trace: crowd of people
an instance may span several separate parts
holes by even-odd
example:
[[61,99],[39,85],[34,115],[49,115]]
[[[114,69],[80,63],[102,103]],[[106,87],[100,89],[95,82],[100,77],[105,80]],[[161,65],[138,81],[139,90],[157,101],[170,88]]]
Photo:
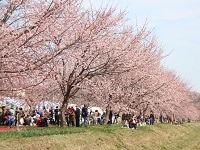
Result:
[[16,107],[14,110],[14,107],[9,108],[9,107],[2,106],[0,110],[0,126],[7,126],[11,128],[13,124],[14,125],[16,126],[19,122],[20,125],[25,124],[30,124],[31,120],[31,119],[30,115],[26,115],[25,117],[25,114],[22,108],[20,107],[21,108]]
[[[57,105],[55,108],[51,107],[50,109],[46,109],[44,106],[43,109],[35,109],[31,111],[25,111],[20,107],[21,108],[16,107],[15,109],[12,105],[12,107],[8,107],[2,106],[0,109],[0,126],[6,126],[10,127],[19,125],[20,126],[24,125],[31,126],[48,127],[49,124],[53,125],[57,125],[60,126],[61,120],[61,114],[60,110]],[[86,128],[88,123],[89,124],[100,124],[100,117],[103,115],[98,112],[98,110],[97,110],[93,113],[92,110],[88,111],[88,107],[85,105],[82,107],[77,107],[79,106],[73,107],[68,107],[65,112],[65,117],[66,125],[69,126],[74,126],[79,127],[83,124]]]
[[[61,114],[60,110],[58,106],[54,107],[56,108],[51,107],[49,110],[44,107],[41,109],[29,111],[24,111],[23,108],[6,107],[2,107],[0,110],[0,126],[5,126],[10,127],[19,125],[20,126],[24,125],[31,126],[48,127],[49,124],[54,125],[60,126],[61,122]],[[94,111],[94,112],[85,105],[81,106],[83,107],[74,106],[76,107],[67,107],[66,111],[65,112],[65,117],[66,125],[74,127],[74,126],[79,127],[82,125],[86,127],[87,127],[87,125],[103,124],[105,121],[106,116],[106,112],[101,113],[97,110]],[[152,125],[157,121],[166,123],[172,121],[170,117],[165,118],[161,116],[156,120],[155,117],[154,113],[151,111],[149,116],[134,115],[134,113],[130,113],[114,112],[110,106],[109,111],[109,118],[107,124],[117,124],[122,122],[124,123],[123,128],[130,128],[137,129],[137,126]]]

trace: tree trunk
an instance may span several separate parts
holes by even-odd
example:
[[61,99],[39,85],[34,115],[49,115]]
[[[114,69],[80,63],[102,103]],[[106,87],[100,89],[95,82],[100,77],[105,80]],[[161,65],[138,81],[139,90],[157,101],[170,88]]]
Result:
[[65,118],[65,112],[66,108],[65,105],[62,105],[61,109],[60,110],[61,115],[59,116],[61,117],[60,120],[61,120],[60,125],[62,127],[64,127],[66,123]]
[[103,125],[106,125],[108,122],[110,113],[109,108],[106,108],[106,114],[105,119]]
[[173,125],[176,121],[175,114],[172,114],[172,123]]
[[60,126],[63,127],[66,125],[65,113],[68,103],[68,99],[70,99],[66,96],[64,96],[64,99],[62,105],[60,109],[60,113],[61,113],[60,117],[61,123],[60,121]]

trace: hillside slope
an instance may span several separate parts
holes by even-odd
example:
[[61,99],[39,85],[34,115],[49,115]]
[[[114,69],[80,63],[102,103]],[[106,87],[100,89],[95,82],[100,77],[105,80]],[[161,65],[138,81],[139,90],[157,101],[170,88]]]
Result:
[[0,143],[1,149],[6,150],[10,150],[14,148],[16,150],[37,150],[41,149],[50,150],[80,150],[84,149],[91,150],[141,150],[145,149],[158,150],[166,149],[171,150],[176,150],[180,149],[189,150],[200,150],[200,123],[186,123],[182,125],[161,124],[157,124],[152,126],[139,127],[138,130],[126,129],[122,129],[120,125],[100,126],[92,126],[77,128],[68,127],[62,128],[55,128],[51,127],[47,128],[36,128],[24,131],[17,132],[15,131],[9,132],[5,131],[0,133]]

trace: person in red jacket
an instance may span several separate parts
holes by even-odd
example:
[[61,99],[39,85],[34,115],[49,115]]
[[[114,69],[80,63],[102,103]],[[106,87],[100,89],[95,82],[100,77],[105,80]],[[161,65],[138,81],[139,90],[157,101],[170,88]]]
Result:
[[42,116],[41,115],[39,119],[36,123],[36,125],[42,127],[44,123]]

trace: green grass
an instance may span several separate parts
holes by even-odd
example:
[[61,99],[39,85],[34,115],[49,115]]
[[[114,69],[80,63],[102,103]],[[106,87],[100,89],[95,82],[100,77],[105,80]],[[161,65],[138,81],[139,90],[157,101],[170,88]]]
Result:
[[12,139],[28,137],[46,136],[53,135],[65,135],[79,133],[81,133],[87,131],[82,128],[64,128],[52,127],[48,128],[48,127],[43,128],[35,127],[27,127],[26,129],[26,126],[23,130],[19,131],[1,131],[0,134],[0,140],[7,139]]
[[27,149],[31,150],[44,149],[69,150],[67,149],[74,150],[90,149],[101,150],[141,150],[145,149],[160,150],[183,150],[181,149],[190,150],[200,150],[200,123],[186,123],[182,125],[158,124],[151,126],[138,127],[138,130],[127,129],[121,128],[121,125],[91,126],[78,128],[74,127],[66,127],[62,128],[58,127],[50,127],[46,128],[30,127],[26,130],[16,131],[0,131],[0,145],[3,150],[11,149],[15,146],[15,149],[25,150]]

